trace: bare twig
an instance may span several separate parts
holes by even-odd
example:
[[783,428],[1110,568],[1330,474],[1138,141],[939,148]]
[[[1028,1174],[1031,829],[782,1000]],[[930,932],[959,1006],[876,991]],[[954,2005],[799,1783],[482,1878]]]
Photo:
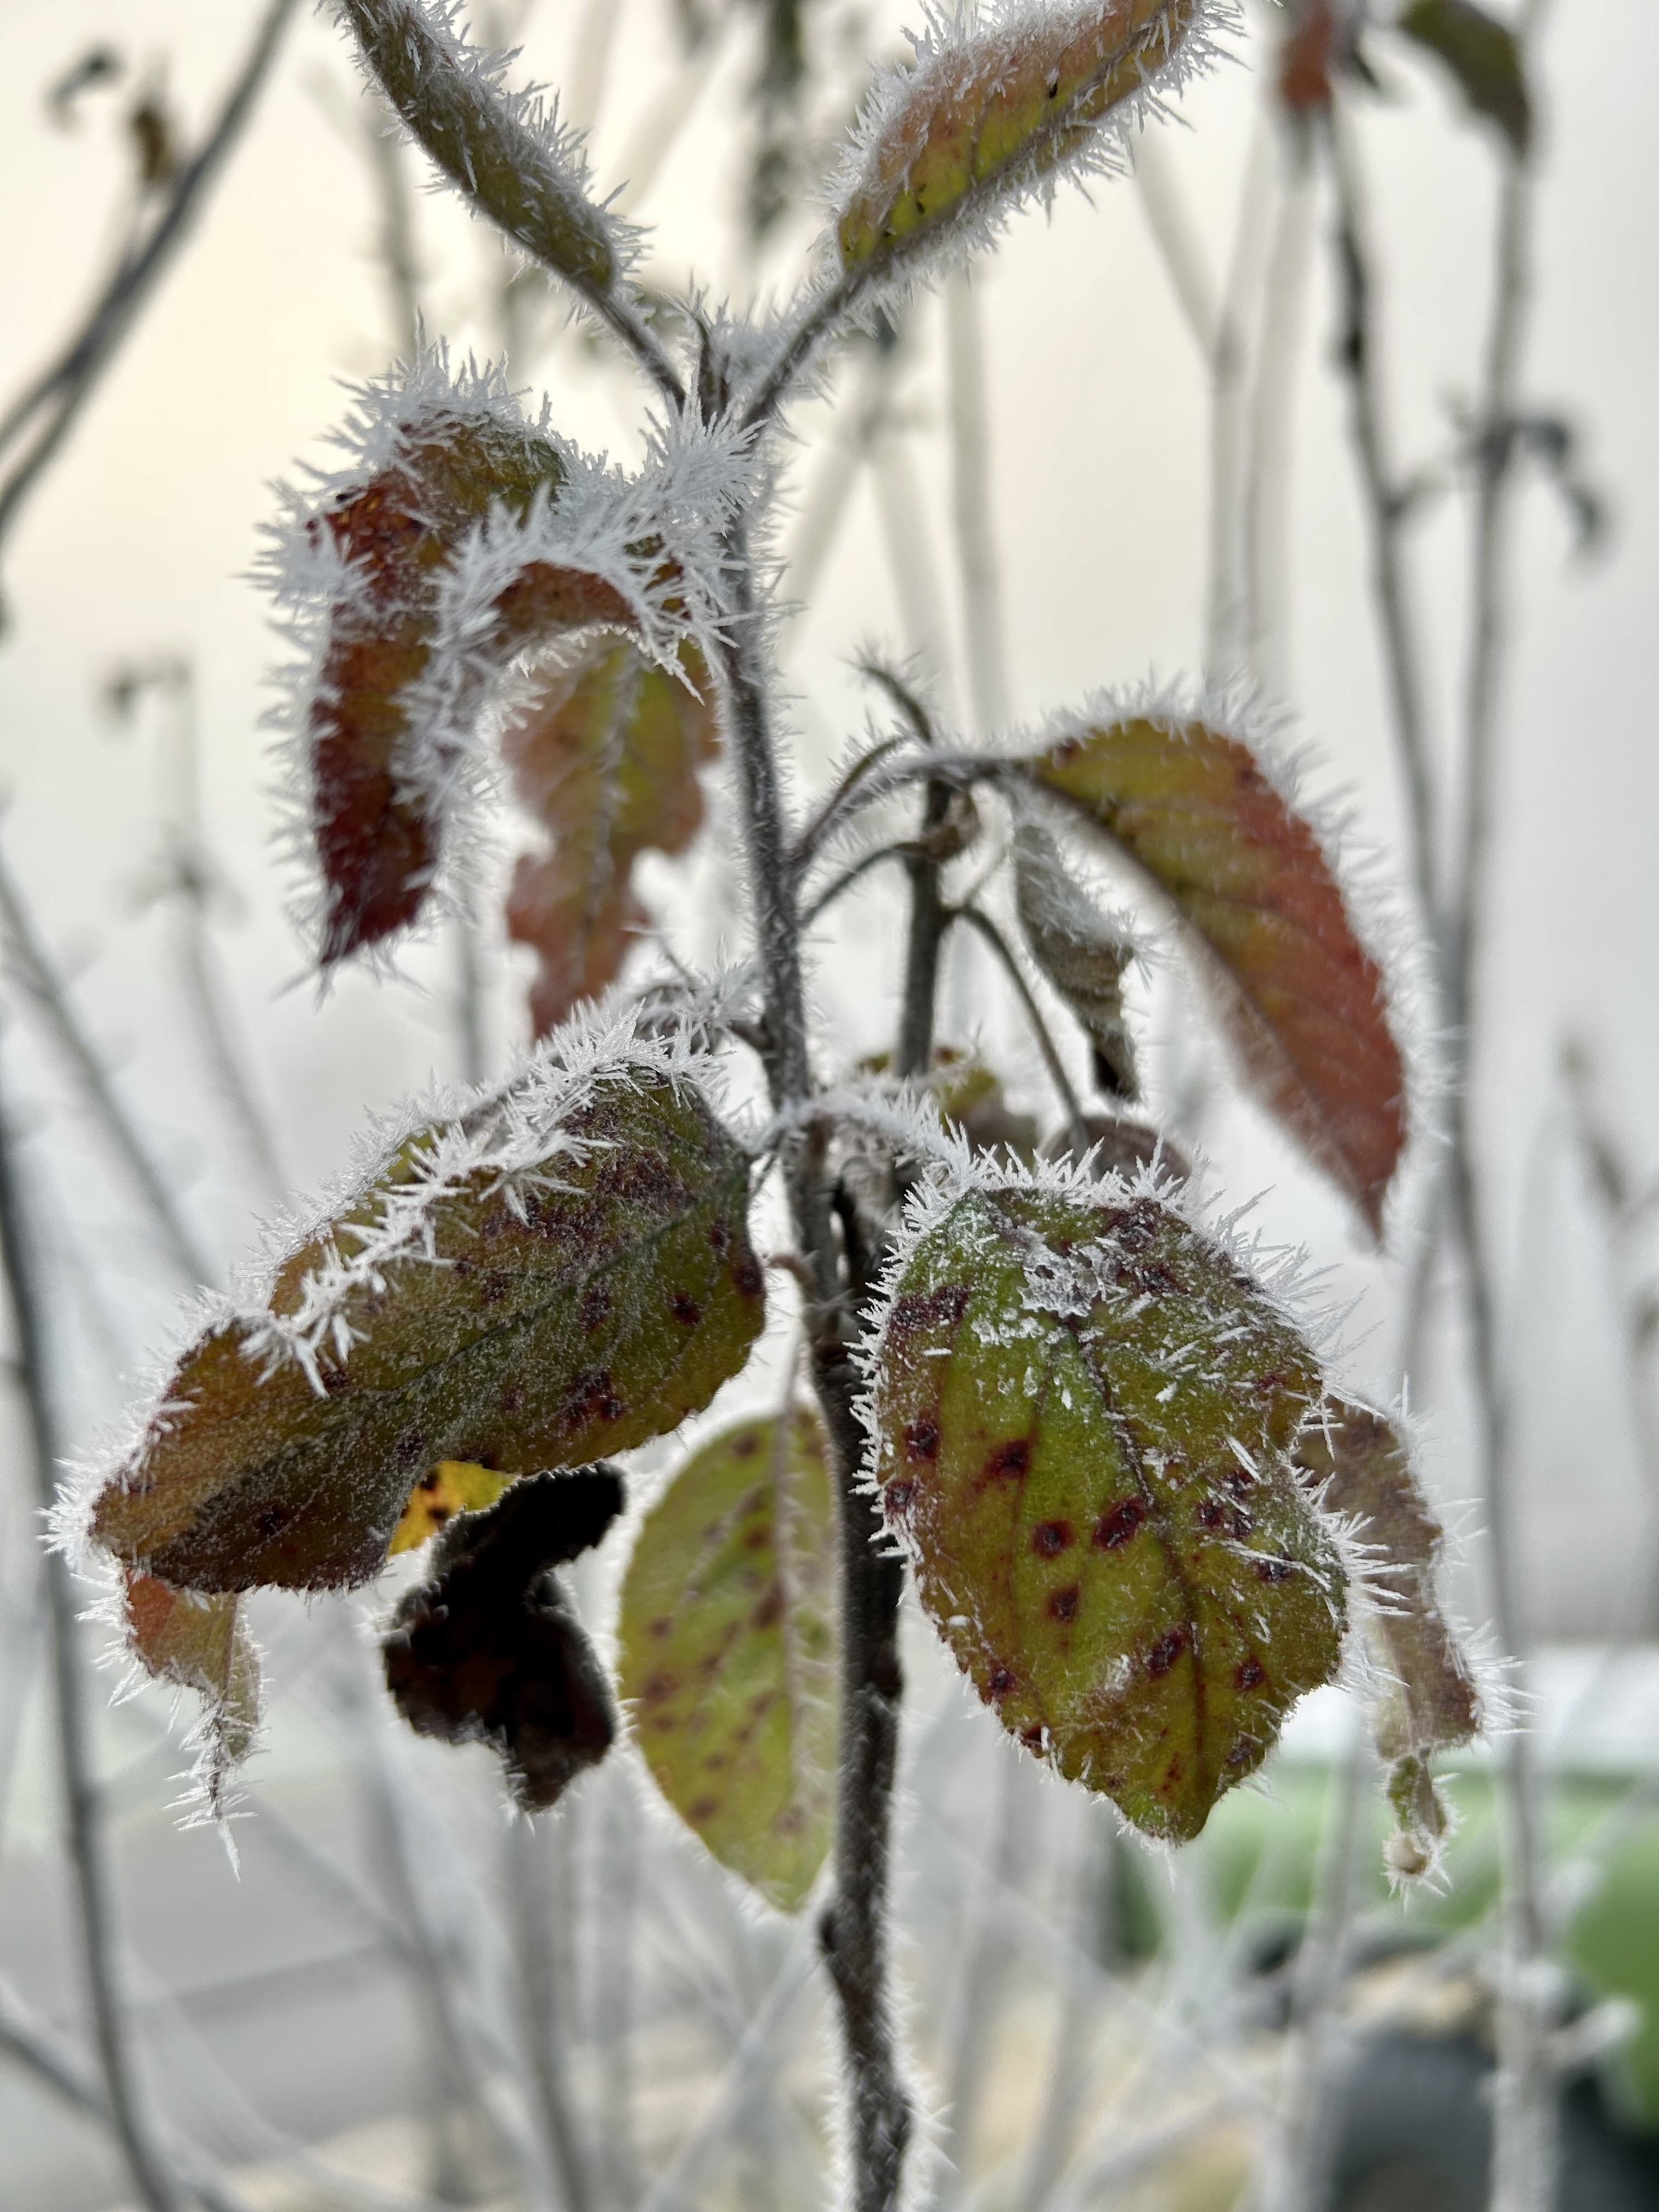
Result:
[[[159,2132],[141,2087],[116,1965],[118,1938],[100,1801],[88,1730],[84,1657],[79,1639],[77,1601],[68,1559],[53,1549],[46,1560],[46,1584],[58,1711],[57,1743],[76,1888],[82,1958],[108,2114],[137,2194],[149,2212],[174,2212],[181,2199],[178,2179],[160,2147]],[[0,1116],[0,1255],[12,1311],[17,1376],[27,1428],[36,1492],[43,1512],[58,1504],[58,1445],[33,1242],[26,1225],[13,1135]]]
[[3,931],[6,965],[53,1036],[94,1116],[138,1189],[161,1242],[179,1273],[192,1285],[213,1281],[214,1270],[183,1220],[167,1186],[119,1101],[44,951],[8,869],[0,860],[0,931]]
[[969,692],[978,733],[982,737],[1006,726],[1009,715],[1003,604],[991,501],[989,437],[983,340],[977,296],[966,273],[957,273],[946,284],[945,306],[949,375],[952,513],[962,590]]
[[8,445],[43,408],[53,407],[49,420],[0,489],[0,544],[35,483],[62,445],[179,245],[251,111],[297,0],[271,0],[246,61],[212,131],[197,155],[179,169],[160,215],[142,244],[124,256],[82,330],[61,356],[36,380],[0,425],[0,447]]

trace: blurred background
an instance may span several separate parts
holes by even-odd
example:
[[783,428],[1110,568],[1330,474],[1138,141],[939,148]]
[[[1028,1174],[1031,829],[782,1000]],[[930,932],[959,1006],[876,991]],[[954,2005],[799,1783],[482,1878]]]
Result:
[[[1308,788],[1343,825],[1370,916],[1402,979],[1427,1095],[1467,1058],[1515,1567],[1506,1626],[1515,1724],[1530,1731],[1548,1854],[1565,2206],[1659,2205],[1659,777],[1644,653],[1659,586],[1658,20],[1635,0],[1535,18],[1526,158],[1440,57],[1372,13],[1250,7],[1224,60],[1138,144],[1136,171],[1019,217],[997,257],[848,349],[787,452],[782,633],[797,798],[823,787],[873,709],[859,652],[915,655],[951,726],[1033,730],[1095,688],[1206,676],[1251,684],[1281,717]],[[594,448],[635,458],[646,423],[641,386],[387,135],[345,40],[306,4],[9,0],[0,17],[0,1099],[30,1237],[58,1450],[92,1455],[179,1325],[180,1299],[258,1255],[258,1223],[345,1166],[368,1118],[433,1083],[499,1073],[529,1043],[529,954],[507,940],[502,894],[536,836],[504,804],[472,912],[422,942],[392,978],[343,975],[325,994],[307,975],[274,838],[269,671],[283,656],[251,576],[274,481],[330,464],[349,386],[406,353],[416,314]],[[369,1628],[387,1601],[260,1600],[269,1694],[238,1871],[210,1831],[181,1831],[173,1803],[184,1759],[168,1698],[88,1679],[84,1716],[115,1925],[107,1937],[146,2097],[201,2203],[254,2206],[534,2204],[573,2212],[827,2202],[834,2152],[829,2019],[809,1917],[763,1915],[614,1758],[534,1828],[509,1817],[485,1754],[422,1744],[392,1726]],[[1455,1762],[1462,1817],[1444,1882],[1406,1905],[1389,1899],[1382,1826],[1355,1713],[1340,1690],[1294,1719],[1260,1785],[1228,1801],[1177,1859],[1118,1834],[1109,1809],[1018,1759],[916,1620],[908,1627],[897,1905],[905,2015],[924,2103],[917,2202],[1037,2208],[1455,2212],[1485,2203],[1498,1850],[1484,1748]],[[900,58],[908,12],[884,0],[531,0],[476,11],[474,33],[560,92],[601,184],[651,230],[642,282],[781,306],[812,263],[818,198],[874,62]],[[1422,1469],[1457,1540],[1452,1594],[1477,1630],[1496,1612],[1482,1403],[1457,1269],[1428,1228],[1440,1154],[1426,1112],[1382,1253],[1237,1091],[1170,946],[1134,986],[1154,1102],[1268,1243],[1305,1246],[1357,1388],[1392,1399],[1407,1376]],[[11,2212],[135,2202],[109,2124],[86,1999],[48,1593],[22,1401],[8,1403],[0,1463],[0,2203]],[[1519,193],[1531,273],[1504,449],[1488,836],[1466,834],[1477,495],[1498,233],[1506,190]],[[1441,899],[1454,908],[1472,850],[1483,922],[1471,1023],[1449,1039],[1424,969],[1400,739],[1379,619],[1378,538],[1403,569]],[[270,31],[246,116],[105,367],[54,428],[61,389],[25,421],[13,403],[71,345],[113,270],[177,204],[181,179]],[[718,763],[697,844],[637,880],[664,939],[702,969],[742,953],[747,925]],[[828,1056],[886,1048],[896,1006],[878,980],[902,909],[878,875],[837,911],[812,977]],[[1056,1120],[1007,986],[971,942],[951,940],[940,1034],[1000,1072],[1011,1109]],[[1325,92],[1365,249],[1382,504],[1367,495]],[[705,1422],[771,1404],[787,1341],[726,1389]],[[603,1635],[625,1537],[578,1577]],[[636,1511],[681,1447],[636,1455]]]

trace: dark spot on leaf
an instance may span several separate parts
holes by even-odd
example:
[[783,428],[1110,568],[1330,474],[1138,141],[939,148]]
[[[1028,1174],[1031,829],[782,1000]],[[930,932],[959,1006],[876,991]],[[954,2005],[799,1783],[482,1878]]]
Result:
[[687,1818],[694,1826],[705,1823],[713,1819],[719,1810],[719,1799],[705,1796],[696,1800],[688,1808]]
[[1010,1440],[994,1448],[984,1462],[983,1477],[990,1480],[1022,1479],[1028,1472],[1030,1453],[1030,1443],[1025,1437]]
[[1146,1663],[1147,1673],[1153,1678],[1161,1678],[1173,1668],[1186,1645],[1186,1631],[1177,1626],[1168,1631],[1158,1639],[1148,1652]]
[[1294,1571],[1294,1562],[1277,1558],[1263,1558],[1257,1561],[1255,1570],[1258,1578],[1269,1584],[1276,1584],[1287,1579]]
[[702,1316],[701,1307],[696,1302],[683,1292],[676,1292],[671,1301],[671,1310],[676,1320],[688,1327],[694,1327],[700,1322]]
[[724,1223],[717,1221],[710,1224],[708,1231],[708,1240],[713,1249],[718,1255],[723,1255],[730,1245],[732,1239],[730,1231]]
[[1201,1526],[1212,1529],[1221,1526],[1224,1518],[1224,1509],[1219,1502],[1212,1498],[1200,1503],[1196,1510],[1196,1518]]
[[928,1418],[923,1418],[908,1425],[903,1432],[903,1440],[906,1456],[913,1460],[930,1462],[937,1458],[940,1442],[939,1431],[936,1421]]
[[1248,1692],[1259,1687],[1266,1680],[1266,1670],[1255,1657],[1249,1657],[1239,1664],[1234,1674],[1235,1685],[1241,1690]]
[[290,1517],[289,1508],[279,1503],[270,1503],[260,1508],[253,1516],[253,1525],[257,1534],[262,1540],[268,1540],[275,1536],[286,1524]]
[[1013,1688],[1015,1679],[1012,1672],[1004,1667],[999,1666],[994,1668],[990,1674],[988,1685],[989,1693],[992,1698],[1002,1697]]
[[889,1483],[884,1489],[883,1500],[887,1510],[896,1514],[902,1514],[908,1510],[914,1498],[915,1485],[911,1480],[901,1478]]
[[589,1281],[584,1289],[580,1309],[581,1323],[585,1331],[591,1332],[599,1328],[607,1317],[611,1310],[611,1298],[609,1286],[602,1280],[595,1279]]
[[1069,1622],[1076,1617],[1081,1593],[1078,1585],[1073,1585],[1053,1593],[1048,1601],[1048,1609],[1051,1617],[1061,1621]]
[[757,1297],[763,1293],[763,1278],[758,1261],[751,1253],[746,1253],[732,1268],[732,1279],[739,1293],[745,1297]]
[[1032,1549],[1040,1556],[1051,1559],[1068,1548],[1074,1540],[1074,1533],[1069,1522],[1058,1520],[1043,1522],[1036,1528],[1031,1539]]
[[760,1440],[757,1433],[751,1430],[744,1431],[732,1439],[729,1448],[732,1457],[740,1460],[746,1460],[753,1456],[759,1449]]
[[915,1332],[930,1332],[937,1328],[954,1327],[961,1319],[971,1296],[970,1288],[965,1285],[947,1285],[928,1293],[910,1293],[894,1301],[888,1325],[889,1340]]
[[407,1432],[399,1438],[395,1448],[395,1461],[399,1470],[406,1470],[423,1463],[426,1457],[426,1439],[419,1431]]
[[1258,1747],[1254,1739],[1242,1735],[1235,1742],[1226,1755],[1224,1764],[1229,1770],[1235,1771],[1249,1766],[1254,1761]]
[[1093,1537],[1094,1545],[1100,1549],[1118,1549],[1132,1539],[1146,1519],[1146,1507],[1140,1499],[1133,1497],[1121,1501],[1103,1510],[1096,1526]]

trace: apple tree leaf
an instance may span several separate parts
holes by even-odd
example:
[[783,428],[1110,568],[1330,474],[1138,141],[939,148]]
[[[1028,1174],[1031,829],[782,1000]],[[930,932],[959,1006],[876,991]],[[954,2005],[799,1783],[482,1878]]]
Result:
[[1242,739],[1196,718],[1133,714],[1081,724],[1024,765],[1026,775],[1109,836],[1170,902],[1203,957],[1248,1082],[1313,1159],[1352,1197],[1375,1232],[1406,1138],[1405,1074],[1390,1025],[1383,975],[1354,927],[1335,876],[1310,823],[1285,800]]
[[744,1364],[763,1318],[763,1275],[746,1234],[749,1165],[668,1045],[620,1032],[574,1038],[569,1066],[549,1054],[469,1110],[419,1128],[377,1160],[351,1204],[285,1261],[263,1307],[220,1311],[185,1352],[132,1454],[106,1480],[93,1506],[90,1536],[124,1564],[197,1591],[351,1587],[379,1571],[417,1486],[446,1461],[516,1475],[580,1465],[672,1429]]
[[381,1645],[386,1683],[401,1715],[416,1732],[455,1744],[485,1741],[501,1755],[514,1800],[527,1812],[550,1807],[578,1774],[603,1759],[616,1737],[615,1704],[606,1671],[553,1571],[598,1542],[622,1510],[623,1484],[615,1468],[600,1465],[515,1483],[488,1512],[466,1514],[451,1522],[438,1541],[431,1579],[404,1595]]
[[913,1217],[870,1358],[873,1464],[887,1526],[912,1558],[921,1604],[961,1668],[1011,1734],[1064,1774],[1109,1797],[1149,1835],[1182,1841],[1198,1834],[1219,1796],[1260,1765],[1291,1704],[1335,1673],[1346,1619],[1346,1577],[1333,1529],[1297,1476],[1291,1449],[1322,1387],[1317,1363],[1291,1322],[1225,1251],[1154,1194],[1049,1170],[1039,1177],[931,1193]]
[[835,1516],[823,1434],[814,1413],[798,1408],[784,1418],[749,1420],[714,1437],[689,1458],[642,1525],[623,1586],[619,1679],[641,1750],[665,1798],[717,1858],[781,1911],[793,1911],[807,1897],[828,1850],[832,1831],[838,1708],[834,1607]]
[[718,750],[718,720],[709,672],[690,641],[680,647],[679,678],[649,660],[627,638],[608,634],[538,677],[532,696],[503,732],[501,750],[519,801],[550,836],[550,852],[518,860],[507,902],[508,934],[536,949],[539,965],[530,998],[535,1033],[546,1036],[583,999],[596,996],[618,975],[632,939],[649,921],[631,883],[634,862],[647,848],[678,854],[690,842],[703,818],[698,771]]
[[1442,1609],[1437,1586],[1444,1533],[1418,1486],[1406,1442],[1391,1422],[1364,1407],[1334,1401],[1297,1443],[1297,1456],[1308,1480],[1320,1486],[1326,1509],[1349,1517],[1368,1553],[1375,1602],[1365,1610],[1364,1626],[1378,1690],[1371,1718],[1378,1751],[1389,1770],[1388,1790],[1399,1826],[1388,1848],[1390,1868],[1401,1879],[1421,1878],[1435,1869],[1449,1820],[1428,1764],[1436,1753],[1467,1743],[1480,1732],[1481,1716],[1478,1690],[1466,1656]]
[[1521,46],[1512,28],[1470,0],[1411,0],[1396,18],[1395,28],[1431,54],[1449,71],[1471,110],[1494,121],[1518,157],[1525,157],[1530,146],[1533,120],[1530,95]]

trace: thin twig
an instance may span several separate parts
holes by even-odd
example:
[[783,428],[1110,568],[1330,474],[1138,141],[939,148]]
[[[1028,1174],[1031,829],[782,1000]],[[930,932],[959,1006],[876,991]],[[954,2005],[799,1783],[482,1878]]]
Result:
[[8,443],[41,408],[56,400],[56,411],[0,489],[0,544],[33,485],[64,441],[172,256],[250,112],[297,0],[272,0],[215,127],[197,155],[179,169],[163,210],[142,246],[123,258],[82,330],[58,360],[45,371],[7,418],[0,444]]
[[[159,2131],[141,2088],[126,2010],[117,1981],[118,1939],[100,1791],[88,1721],[85,1663],[77,1626],[80,1609],[69,1564],[56,1548],[46,1559],[46,1584],[58,1710],[57,1742],[77,1903],[82,1963],[108,2113],[136,2189],[148,2212],[174,2212],[179,2202],[179,2183],[159,2145]],[[13,1135],[0,1111],[0,1252],[12,1313],[18,1382],[27,1423],[36,1493],[43,1513],[58,1504],[58,1446],[34,1243],[25,1221]]]
[[180,1215],[170,1191],[113,1091],[105,1070],[71,1007],[63,985],[49,963],[9,870],[0,859],[0,932],[3,932],[6,963],[15,980],[41,1015],[76,1077],[83,1097],[143,1197],[160,1238],[179,1273],[193,1286],[214,1280],[214,1271]]
[[961,583],[969,698],[979,736],[1006,727],[1009,716],[1004,611],[991,501],[989,434],[983,338],[977,298],[967,272],[957,272],[947,283],[945,299],[951,456],[951,507]]
[[976,906],[964,905],[951,910],[948,919],[967,921],[993,950],[1015,988],[1067,1121],[1069,1136],[1075,1158],[1080,1162],[1089,1149],[1089,1139],[1083,1109],[1044,1018],[1025,978],[1017,957],[995,923]]

